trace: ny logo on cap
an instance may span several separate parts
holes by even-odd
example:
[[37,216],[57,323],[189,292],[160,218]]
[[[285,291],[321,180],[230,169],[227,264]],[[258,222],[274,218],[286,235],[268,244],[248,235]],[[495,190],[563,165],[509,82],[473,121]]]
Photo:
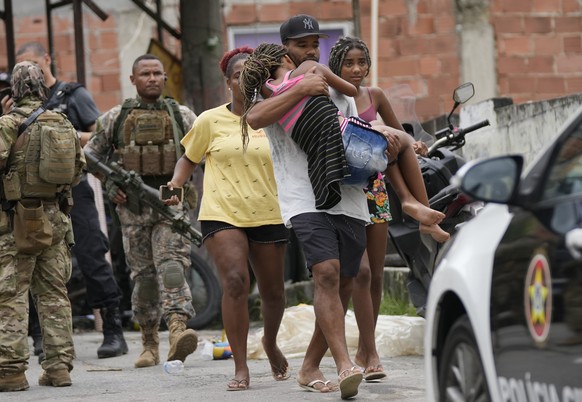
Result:
[[305,18],[303,21],[305,30],[306,29],[312,30],[314,29],[313,25],[313,21],[309,18]]

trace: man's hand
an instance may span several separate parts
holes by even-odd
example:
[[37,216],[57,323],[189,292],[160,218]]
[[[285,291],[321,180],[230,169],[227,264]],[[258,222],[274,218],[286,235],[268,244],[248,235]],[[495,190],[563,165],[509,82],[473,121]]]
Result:
[[106,194],[107,198],[116,204],[121,205],[127,203],[127,197],[125,193],[111,180],[105,180],[105,186]]
[[89,141],[92,135],[92,132],[86,132],[78,131],[78,136],[80,141],[81,147],[84,147]]
[[386,137],[388,141],[387,152],[389,163],[396,162],[401,149],[401,145],[400,140],[398,136],[392,133],[387,133]]
[[14,103],[12,97],[9,96],[9,95],[5,95],[0,101],[1,106],[2,110],[2,114],[7,114],[12,108]]
[[[403,133],[389,126],[381,125],[374,125],[373,128],[378,131],[384,135],[388,143],[386,152],[388,156],[389,163],[392,163],[396,161],[401,150],[401,146],[400,139],[397,133]],[[407,135],[406,132],[402,134]]]
[[296,85],[301,88],[301,90],[305,96],[319,96],[317,95],[329,96],[329,87],[327,82],[325,78],[321,75],[315,73],[316,69],[316,66],[314,66],[304,74],[304,78]]

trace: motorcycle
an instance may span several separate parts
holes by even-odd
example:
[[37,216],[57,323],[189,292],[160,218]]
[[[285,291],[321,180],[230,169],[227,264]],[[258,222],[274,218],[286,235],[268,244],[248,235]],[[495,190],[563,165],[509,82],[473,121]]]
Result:
[[[409,110],[408,117],[398,116],[405,130],[416,139],[428,143],[428,153],[426,157],[418,156],[419,164],[428,195],[430,207],[446,214],[444,219],[439,226],[452,235],[460,225],[475,216],[483,206],[482,202],[473,201],[450,183],[450,179],[465,162],[463,158],[454,152],[465,145],[465,135],[489,125],[489,121],[485,120],[465,128],[456,127],[451,119],[458,106],[472,98],[474,94],[474,87],[472,83],[465,83],[454,90],[453,95],[454,105],[447,117],[447,126],[436,132],[434,138],[424,131],[414,113],[410,114],[410,102],[406,102]],[[387,185],[392,218],[389,227],[389,236],[399,255],[410,270],[407,280],[407,287],[410,299],[419,316],[424,316],[425,307],[430,283],[439,253],[447,243],[437,243],[430,235],[420,234],[418,222],[402,213],[398,199],[394,191]],[[393,103],[397,104],[396,98]]]

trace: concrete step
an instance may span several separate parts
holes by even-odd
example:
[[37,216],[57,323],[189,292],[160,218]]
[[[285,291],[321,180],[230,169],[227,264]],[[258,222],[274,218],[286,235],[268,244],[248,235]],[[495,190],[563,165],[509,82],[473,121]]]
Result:
[[409,301],[409,297],[407,287],[406,285],[407,281],[407,277],[410,271],[408,267],[388,267],[388,266],[384,268],[384,281],[383,286],[385,294],[387,293],[397,300]]
[[[408,301],[409,299],[406,285],[407,277],[410,270],[406,267],[384,267],[384,291],[393,297],[398,300]],[[313,281],[310,280],[286,284],[286,288],[287,306],[293,306],[302,303],[312,304],[313,300]]]

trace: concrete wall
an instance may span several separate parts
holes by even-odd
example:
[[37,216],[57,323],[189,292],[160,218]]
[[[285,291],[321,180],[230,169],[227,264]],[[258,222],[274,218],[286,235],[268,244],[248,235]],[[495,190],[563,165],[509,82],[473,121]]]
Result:
[[488,118],[492,126],[468,134],[466,138],[466,144],[461,150],[461,154],[468,160],[484,157],[513,153],[524,154],[526,167],[543,148],[559,133],[561,127],[566,121],[582,104],[582,93],[544,101],[532,102],[497,107],[496,105],[507,103],[499,99],[488,100],[472,105],[465,106],[460,112],[460,126],[465,127]]

